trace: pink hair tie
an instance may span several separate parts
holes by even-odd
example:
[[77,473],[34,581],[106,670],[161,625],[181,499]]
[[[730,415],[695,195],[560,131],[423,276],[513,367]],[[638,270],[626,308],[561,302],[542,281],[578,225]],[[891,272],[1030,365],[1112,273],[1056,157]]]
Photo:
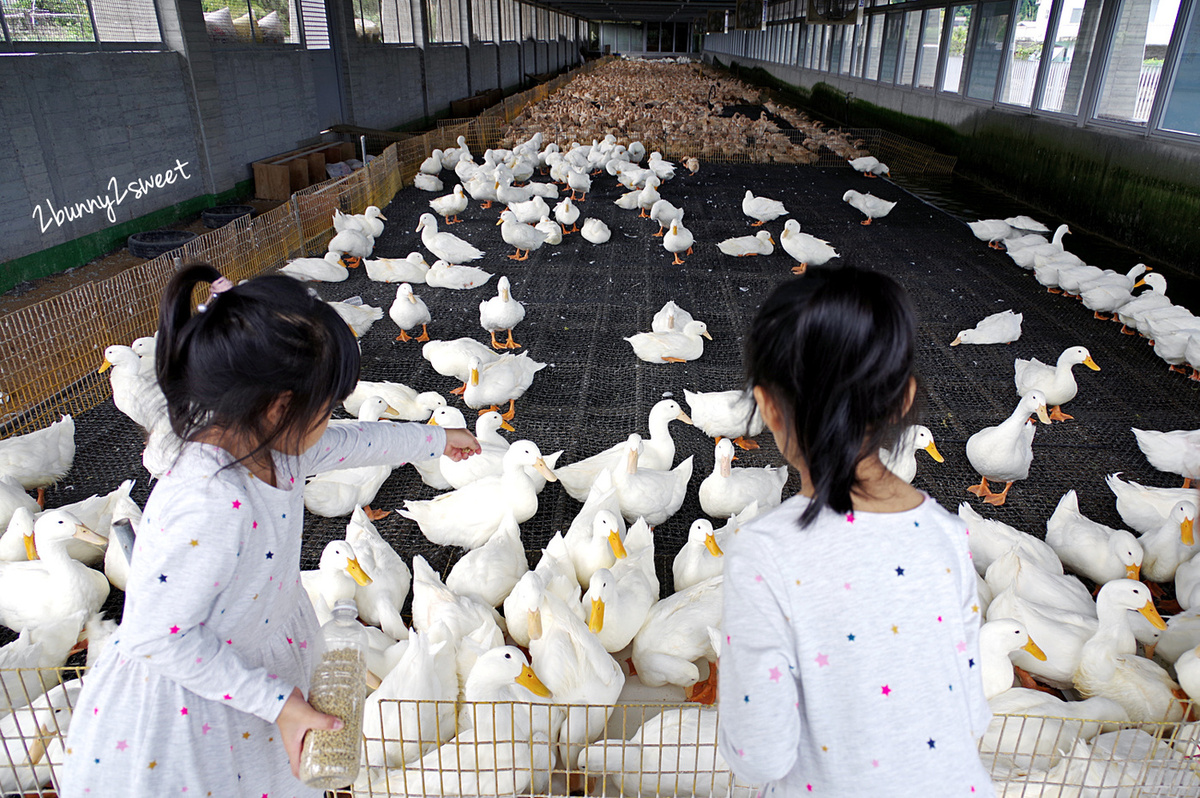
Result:
[[224,277],[220,277],[211,283],[210,294],[206,302],[198,305],[197,310],[202,313],[206,311],[211,303],[216,297],[219,294],[226,292],[234,287],[231,281]]

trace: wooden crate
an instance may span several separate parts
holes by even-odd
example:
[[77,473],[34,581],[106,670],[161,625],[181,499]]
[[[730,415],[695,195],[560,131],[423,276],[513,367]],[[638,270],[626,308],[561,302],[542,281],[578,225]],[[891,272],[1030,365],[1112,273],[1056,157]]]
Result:
[[320,144],[274,156],[252,164],[255,183],[255,196],[261,199],[283,201],[288,199],[293,192],[326,179],[325,164],[339,162],[355,156],[354,144],[347,142],[333,142]]

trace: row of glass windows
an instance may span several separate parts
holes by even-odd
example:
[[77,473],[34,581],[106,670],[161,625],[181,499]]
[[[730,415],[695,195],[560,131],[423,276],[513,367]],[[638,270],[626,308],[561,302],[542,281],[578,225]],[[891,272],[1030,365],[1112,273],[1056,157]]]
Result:
[[[422,2],[427,23],[429,43],[582,40],[587,36],[587,23],[577,18],[515,0],[352,0],[356,35],[360,40],[386,43],[415,44],[422,40]],[[0,41],[10,48],[21,42],[157,43],[163,41],[154,0],[0,0]],[[325,0],[202,0],[206,29],[213,40],[304,45],[312,49],[329,48]]]
[[662,53],[685,53],[699,50],[697,43],[693,41],[692,26],[684,22],[619,22],[590,23],[587,43],[592,50],[606,50],[612,53],[635,53],[639,52]]
[[912,2],[883,11],[869,10],[858,24],[806,24],[799,21],[768,25],[762,30],[711,34],[705,37],[705,51],[754,58],[904,87],[957,95],[991,103],[1170,133],[1199,135],[1200,126],[1200,0],[985,0],[966,4],[906,9]]

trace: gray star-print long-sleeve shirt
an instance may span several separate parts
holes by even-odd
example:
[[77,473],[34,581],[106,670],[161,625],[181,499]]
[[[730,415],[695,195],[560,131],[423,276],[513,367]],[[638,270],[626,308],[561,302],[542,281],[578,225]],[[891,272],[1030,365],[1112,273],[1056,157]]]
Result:
[[980,614],[965,525],[927,496],[919,507],[904,512],[839,514],[827,509],[806,529],[797,525],[808,499],[798,495],[739,529],[725,551],[724,625],[720,661],[720,751],[739,780],[763,786],[763,795],[883,798],[887,796],[993,796],[993,788],[976,750],[991,715],[982,690],[978,642]]

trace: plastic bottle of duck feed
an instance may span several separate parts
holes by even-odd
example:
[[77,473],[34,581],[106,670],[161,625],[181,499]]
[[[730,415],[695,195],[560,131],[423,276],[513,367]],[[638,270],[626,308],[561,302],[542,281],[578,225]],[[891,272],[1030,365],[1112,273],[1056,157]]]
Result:
[[301,752],[299,768],[300,779],[311,787],[327,790],[345,787],[355,780],[360,768],[362,745],[362,728],[366,690],[365,652],[367,644],[365,631],[357,619],[357,608],[353,599],[338,600],[332,611],[332,619],[321,627],[321,657],[314,670],[308,701],[316,711],[340,717],[344,724],[341,730],[310,730],[305,736]]

